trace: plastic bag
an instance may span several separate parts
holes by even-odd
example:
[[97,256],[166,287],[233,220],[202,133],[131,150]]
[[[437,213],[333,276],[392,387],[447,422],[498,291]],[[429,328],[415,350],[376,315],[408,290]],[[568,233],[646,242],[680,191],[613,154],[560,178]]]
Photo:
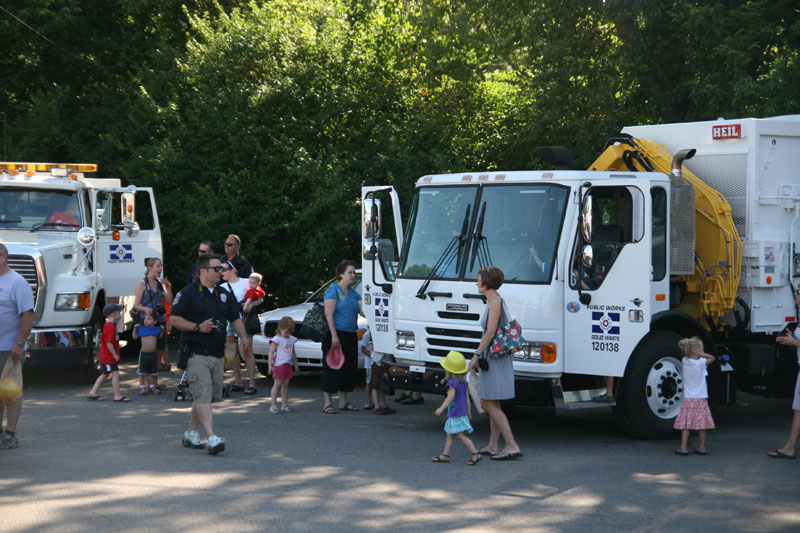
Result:
[[476,409],[479,414],[483,414],[485,412],[481,406],[479,392],[479,388],[478,384],[479,380],[479,376],[474,372],[468,372],[468,389],[470,397]]
[[231,370],[233,366],[237,350],[236,345],[232,345],[226,342],[224,350],[224,371]]
[[6,404],[13,403],[22,396],[22,366],[21,361],[15,361],[9,356],[0,376],[0,401]]

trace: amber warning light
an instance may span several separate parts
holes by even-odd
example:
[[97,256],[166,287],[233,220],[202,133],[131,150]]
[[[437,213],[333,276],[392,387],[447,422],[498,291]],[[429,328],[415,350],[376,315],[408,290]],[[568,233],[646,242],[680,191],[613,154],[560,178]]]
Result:
[[722,126],[712,126],[712,137],[714,140],[725,139],[737,139],[742,137],[741,132],[741,124],[729,124]]

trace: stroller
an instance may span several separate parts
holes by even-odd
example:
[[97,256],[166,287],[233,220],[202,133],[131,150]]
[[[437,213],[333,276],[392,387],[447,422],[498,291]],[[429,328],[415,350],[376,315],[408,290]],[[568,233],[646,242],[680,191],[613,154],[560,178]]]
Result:
[[[189,382],[185,369],[176,388],[174,400],[175,401],[193,400],[192,394],[189,388]],[[226,398],[230,398],[230,386],[224,383],[222,391],[222,396]]]

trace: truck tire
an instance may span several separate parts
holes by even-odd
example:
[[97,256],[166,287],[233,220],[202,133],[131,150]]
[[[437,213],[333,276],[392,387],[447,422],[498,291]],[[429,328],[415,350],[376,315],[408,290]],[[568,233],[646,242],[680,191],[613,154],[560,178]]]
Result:
[[675,435],[673,425],[683,399],[682,354],[677,343],[682,337],[676,333],[665,331],[654,331],[649,333],[633,353],[623,378],[619,383],[616,398],[616,406],[613,410],[616,422],[624,432],[634,437],[647,439],[662,438]]
[[256,367],[261,374],[265,377],[269,377],[268,372],[268,363],[262,363],[256,362]]
[[78,379],[80,383],[93,384],[100,373],[101,367],[99,358],[100,338],[105,320],[103,313],[99,307],[95,307],[93,311],[91,320],[89,326],[89,333],[88,360],[78,369]]

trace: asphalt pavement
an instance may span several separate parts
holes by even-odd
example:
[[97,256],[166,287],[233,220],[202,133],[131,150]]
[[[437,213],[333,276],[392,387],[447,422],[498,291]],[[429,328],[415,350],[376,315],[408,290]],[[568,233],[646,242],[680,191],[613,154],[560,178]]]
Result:
[[[429,459],[442,451],[444,418],[433,415],[442,398],[426,394],[424,406],[400,406],[396,415],[377,416],[365,411],[323,415],[318,373],[303,373],[292,381],[290,396],[296,413],[268,413],[270,380],[259,376],[256,396],[239,394],[214,405],[216,432],[227,440],[226,451],[216,456],[180,445],[189,417],[190,402],[174,401],[174,388],[159,396],[136,397],[135,363],[127,359],[123,365],[123,390],[134,402],[122,405],[111,401],[110,381],[100,389],[107,401],[87,402],[88,385],[77,385],[60,372],[26,372],[23,415],[18,429],[20,448],[0,451],[0,531],[28,532],[143,531],[546,531],[800,531],[800,461],[770,459],[764,454],[785,442],[791,417],[790,402],[739,394],[739,404],[715,412],[717,429],[709,432],[707,457],[674,455],[680,437],[662,441],[632,440],[618,431],[607,408],[548,417],[513,417],[510,423],[525,456],[509,463],[485,460],[467,467],[468,451],[456,441],[450,464],[433,464]],[[475,415],[473,439],[478,448],[486,444],[490,424],[485,416]],[[181,375],[175,370],[161,379],[172,388]],[[364,401],[363,387],[352,394],[353,403],[360,407]]]

